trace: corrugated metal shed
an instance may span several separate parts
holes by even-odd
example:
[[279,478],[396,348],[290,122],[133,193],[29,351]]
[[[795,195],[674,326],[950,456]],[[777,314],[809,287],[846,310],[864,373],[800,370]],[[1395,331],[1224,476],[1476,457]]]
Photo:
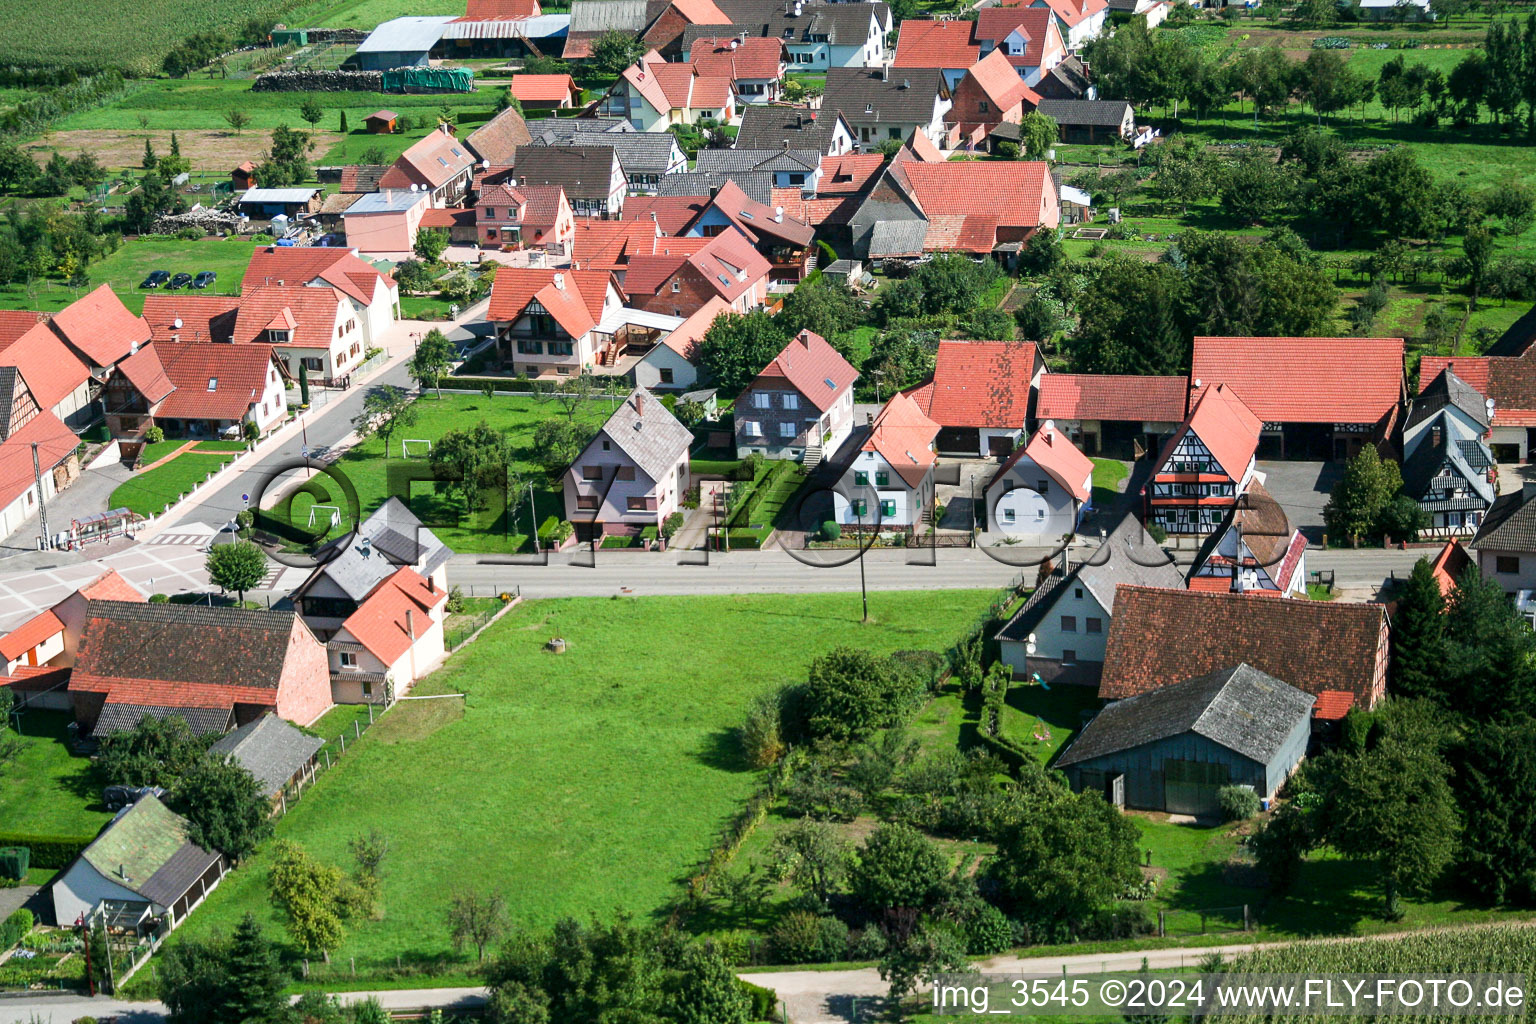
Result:
[[431,16],[427,17],[401,17],[382,23],[357,47],[357,53],[386,52],[423,52],[429,50],[443,37],[444,27],[454,20],[453,16]]

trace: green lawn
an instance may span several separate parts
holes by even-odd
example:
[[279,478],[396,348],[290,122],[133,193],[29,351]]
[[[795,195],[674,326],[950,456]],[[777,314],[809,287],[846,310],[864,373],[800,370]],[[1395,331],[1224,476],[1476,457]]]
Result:
[[[158,269],[195,274],[204,270],[214,271],[218,276],[217,284],[205,290],[185,290],[183,294],[196,295],[217,294],[236,295],[255,245],[250,239],[206,239],[195,241],[150,238],[128,240],[115,252],[91,265],[88,272],[90,290],[107,283],[131,311],[141,313],[147,291],[137,287],[151,271]],[[32,286],[16,283],[0,287],[0,308],[56,311],[70,304],[81,294],[57,280],[41,280]]]
[[109,508],[125,507],[146,516],[159,514],[165,505],[175,503],[181,494],[190,492],[194,484],[201,482],[209,472],[216,472],[233,459],[230,453],[203,453],[194,450],[186,452],[155,468],[141,471],[115,489],[109,499]]
[[28,711],[21,716],[22,752],[0,772],[0,831],[92,838],[111,817],[100,805],[100,791],[87,758],[71,756],[64,742],[66,727],[73,717],[66,712]]
[[[538,421],[565,413],[554,401],[543,404],[528,396],[499,393],[494,397],[446,394],[440,400],[430,393],[416,402],[417,422],[393,436],[387,464],[382,439],[375,437],[351,449],[336,464],[356,488],[362,516],[367,517],[389,497],[388,465],[408,466],[423,477],[410,485],[409,495],[399,495],[440,538],[457,552],[516,552],[529,545],[530,518],[524,489],[523,502],[510,520],[506,514],[481,512],[466,517],[462,499],[435,494],[427,458],[414,454],[411,460],[400,459],[401,438],[435,440],[451,429],[468,429],[483,420],[494,428],[510,435],[517,456],[512,471],[534,489],[535,520],[542,523],[547,516],[566,517],[559,486],[551,488],[543,472],[532,462],[531,437]],[[278,506],[273,515],[306,530],[313,498],[303,491]],[[609,401],[592,400],[578,409],[578,418],[595,425],[606,419],[613,407]]]
[[1123,482],[1129,474],[1128,464],[1119,460],[1103,458],[1093,458],[1092,491],[1091,502],[1097,508],[1103,510],[1112,507],[1118,499],[1124,486]]
[[1082,726],[1084,712],[1096,711],[1100,704],[1095,687],[1061,684],[1049,688],[1017,681],[1010,687],[1001,720],[1002,734],[1027,749],[1032,749],[1043,763],[1048,763]]
[[[468,693],[468,698],[397,704],[278,825],[278,835],[299,842],[324,861],[344,864],[348,839],[371,828],[382,829],[392,842],[384,889],[385,919],[356,926],[333,960],[358,963],[437,957],[450,949],[443,913],[452,889],[502,890],[517,925],[541,929],[563,914],[609,913],[619,907],[647,916],[679,893],[678,880],[701,859],[717,832],[758,782],[739,761],[733,733],[748,698],[801,678],[811,658],[841,642],[877,650],[944,649],[993,596],[991,591],[871,594],[873,624],[860,624],[857,594],[533,601],[515,609],[418,688],[420,693]],[[179,934],[194,937],[229,928],[248,910],[283,934],[265,897],[267,862],[263,853],[229,876]],[[555,657],[541,648],[554,635],[568,640],[568,653]]]

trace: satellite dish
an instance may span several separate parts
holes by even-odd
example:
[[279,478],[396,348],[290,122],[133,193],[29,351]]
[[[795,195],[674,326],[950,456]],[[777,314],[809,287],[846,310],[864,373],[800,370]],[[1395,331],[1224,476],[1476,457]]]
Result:
[[1027,636],[1025,648],[1028,655],[1032,656],[1037,652],[1036,634],[1032,633]]
[[173,320],[173,327],[176,329],[181,329],[183,326],[183,320],[178,317]]

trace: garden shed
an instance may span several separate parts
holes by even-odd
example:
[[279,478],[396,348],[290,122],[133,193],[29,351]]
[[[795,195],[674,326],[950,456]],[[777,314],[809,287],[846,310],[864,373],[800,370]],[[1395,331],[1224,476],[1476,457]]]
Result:
[[365,117],[365,125],[368,132],[376,134],[388,134],[396,131],[398,116],[396,112],[386,109],[381,109]]
[[1075,791],[1097,790],[1118,806],[1212,817],[1219,812],[1218,791],[1228,785],[1247,786],[1262,798],[1273,796],[1305,754],[1310,737],[1311,711],[1316,698],[1244,663],[1109,704],[1090,722],[1057,761]]

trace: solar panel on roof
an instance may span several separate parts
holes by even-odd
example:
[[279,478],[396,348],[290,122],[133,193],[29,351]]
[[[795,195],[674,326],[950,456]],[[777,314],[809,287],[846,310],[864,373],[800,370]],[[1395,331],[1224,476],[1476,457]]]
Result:
[[828,378],[824,378],[824,383],[831,389],[835,390],[836,386],[832,379]]

